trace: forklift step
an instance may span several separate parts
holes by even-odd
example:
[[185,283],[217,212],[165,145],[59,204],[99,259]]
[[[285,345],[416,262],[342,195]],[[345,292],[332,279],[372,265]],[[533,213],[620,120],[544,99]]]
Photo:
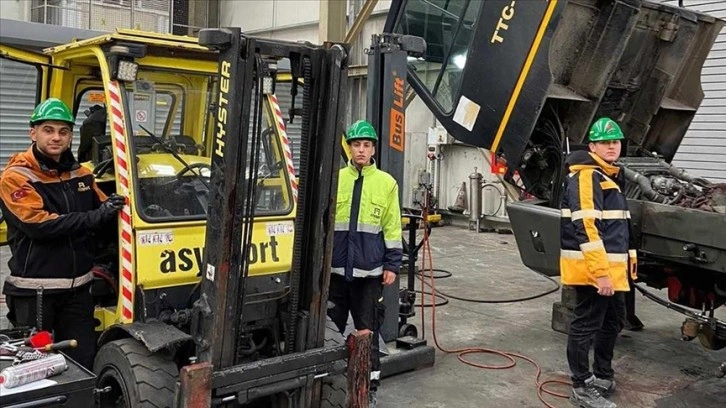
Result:
[[409,349],[407,350],[413,349],[417,347],[424,346],[427,344],[427,340],[411,336],[406,336],[396,339],[396,348],[399,349]]
[[431,346],[426,345],[410,349],[398,349],[392,350],[390,355],[381,357],[381,374],[382,378],[390,377],[404,372],[433,366],[435,359],[435,349]]

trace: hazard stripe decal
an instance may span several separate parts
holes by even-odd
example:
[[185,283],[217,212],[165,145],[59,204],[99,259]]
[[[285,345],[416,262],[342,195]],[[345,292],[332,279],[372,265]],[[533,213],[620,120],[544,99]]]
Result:
[[[134,286],[133,261],[134,257],[132,241],[131,209],[129,205],[125,205],[120,213],[121,232],[120,237],[121,248],[120,259],[120,284],[122,296],[118,305],[121,311],[121,322],[128,323],[133,322]],[[115,149],[115,167],[120,189],[119,194],[126,197],[130,196],[128,157],[128,151],[126,143],[124,119],[119,86],[117,81],[110,81],[108,85],[110,100],[112,123],[112,131]]]
[[286,128],[283,115],[279,105],[277,97],[274,95],[269,95],[271,105],[275,118],[277,128],[282,140],[284,153],[288,175],[289,177],[294,201],[297,202],[298,192],[298,184],[297,182],[289,140],[286,133]]

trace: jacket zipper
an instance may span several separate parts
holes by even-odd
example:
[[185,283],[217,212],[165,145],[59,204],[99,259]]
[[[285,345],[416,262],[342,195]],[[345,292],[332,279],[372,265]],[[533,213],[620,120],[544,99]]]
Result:
[[[67,195],[66,190],[70,188],[68,184],[59,175],[59,178],[63,186],[63,194],[66,204],[67,208],[67,212],[69,213],[71,212],[70,203]],[[71,235],[68,238],[69,245],[71,250],[73,266],[73,274],[75,275],[77,272],[77,264],[76,255],[73,244]]]
[[27,272],[28,263],[31,255],[34,242],[35,241],[31,239],[27,254],[26,253],[26,257],[22,273],[22,276],[26,276]]
[[[358,170],[358,177],[355,181],[351,200],[350,219],[349,223],[348,246],[348,253],[345,271],[346,279],[353,279],[353,270],[355,262],[351,248],[354,232],[357,231],[357,227],[360,209],[360,205],[362,197],[362,193],[363,175],[361,170]],[[350,269],[350,276],[348,276],[348,269]]]

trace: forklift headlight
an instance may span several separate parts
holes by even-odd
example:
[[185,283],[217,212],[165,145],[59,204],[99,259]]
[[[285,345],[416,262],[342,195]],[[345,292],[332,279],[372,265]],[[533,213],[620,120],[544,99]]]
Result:
[[119,60],[118,65],[117,75],[117,79],[123,81],[131,82],[135,81],[138,71],[138,64],[134,62],[130,61],[123,60]]

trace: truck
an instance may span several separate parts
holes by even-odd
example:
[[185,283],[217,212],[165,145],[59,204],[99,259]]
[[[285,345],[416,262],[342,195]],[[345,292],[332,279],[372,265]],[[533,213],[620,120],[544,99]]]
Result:
[[[716,318],[714,312],[726,302],[726,186],[690,175],[671,163],[704,96],[700,83],[700,71],[724,21],[689,9],[640,0],[531,1],[448,2],[409,0],[393,3],[384,31],[421,37],[428,43],[425,56],[409,63],[409,83],[448,133],[460,142],[490,150],[506,168],[503,178],[518,190],[522,199],[506,207],[524,265],[546,276],[559,276],[559,253],[560,203],[565,173],[564,158],[570,151],[584,148],[588,126],[603,115],[617,120],[626,137],[620,161],[628,181],[626,190],[638,255],[639,278],[635,289],[662,305],[687,315],[680,334],[685,341],[698,338],[705,348],[716,350],[726,347],[726,323]],[[572,315],[572,293],[565,288],[562,301],[553,305],[553,328],[566,332]],[[668,290],[668,300],[652,294],[642,286]]]

